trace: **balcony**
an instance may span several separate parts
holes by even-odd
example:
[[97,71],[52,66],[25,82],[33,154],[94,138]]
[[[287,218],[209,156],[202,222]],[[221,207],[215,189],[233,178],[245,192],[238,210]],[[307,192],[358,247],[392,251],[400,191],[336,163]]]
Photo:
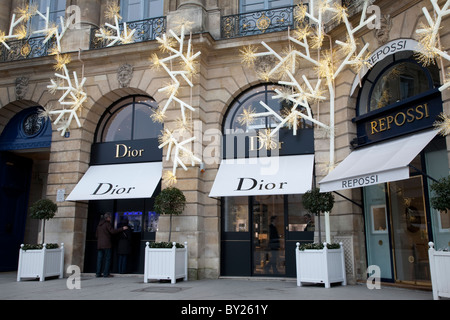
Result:
[[[135,29],[136,31],[134,35],[134,43],[155,40],[159,36],[166,32],[167,20],[165,16],[161,17],[153,18],[137,21],[127,22],[127,27],[131,30]],[[109,41],[96,37],[96,34],[99,33],[99,28],[95,27],[91,29],[90,44],[90,49],[96,49],[103,48],[108,46]],[[120,23],[121,32],[123,32],[124,23]],[[120,45],[119,43],[115,45]]]
[[282,31],[286,31],[288,28],[295,29],[298,25],[294,18],[295,11],[297,6],[289,6],[287,7],[283,7],[239,14],[224,16],[221,19],[221,38],[224,39],[241,37],[260,34]]
[[54,37],[45,44],[43,43],[46,37],[47,36],[40,36],[19,40],[9,41],[8,45],[12,50],[8,50],[4,45],[0,44],[1,47],[0,52],[0,62],[6,62],[22,60],[46,56],[49,55],[56,44]]

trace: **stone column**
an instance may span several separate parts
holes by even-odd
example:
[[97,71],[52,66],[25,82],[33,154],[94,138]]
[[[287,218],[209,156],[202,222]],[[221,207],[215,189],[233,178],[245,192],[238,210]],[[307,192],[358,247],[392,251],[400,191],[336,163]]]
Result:
[[71,1],[71,5],[68,4],[66,12],[66,19],[70,20],[72,24],[70,28],[66,33],[62,40],[63,51],[68,52],[80,50],[89,50],[91,29],[99,26],[100,22],[101,8],[101,0],[75,0]]
[[204,8],[205,6],[205,1],[203,0],[181,0],[178,5],[177,9],[179,9],[185,7],[193,7],[200,6]]
[[191,32],[196,33],[209,32],[214,38],[218,38],[220,35],[220,11],[215,0],[206,2],[205,0],[181,0],[178,5],[176,11],[170,12],[167,16],[168,29],[174,29],[179,21],[187,20],[193,22]]

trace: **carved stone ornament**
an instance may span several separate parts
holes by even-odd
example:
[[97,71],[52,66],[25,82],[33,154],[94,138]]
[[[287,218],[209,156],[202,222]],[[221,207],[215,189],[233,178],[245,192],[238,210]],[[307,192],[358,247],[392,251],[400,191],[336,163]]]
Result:
[[24,76],[22,77],[20,77],[16,78],[15,85],[16,100],[23,100],[28,90],[29,80],[29,78]]
[[378,41],[379,46],[381,46],[385,44],[389,41],[391,28],[392,28],[392,20],[390,16],[391,15],[382,15],[381,19],[380,20],[380,27],[379,29],[375,29],[375,36]]
[[118,80],[120,88],[124,88],[129,87],[131,81],[133,77],[133,67],[129,64],[124,64],[119,67],[117,75]]

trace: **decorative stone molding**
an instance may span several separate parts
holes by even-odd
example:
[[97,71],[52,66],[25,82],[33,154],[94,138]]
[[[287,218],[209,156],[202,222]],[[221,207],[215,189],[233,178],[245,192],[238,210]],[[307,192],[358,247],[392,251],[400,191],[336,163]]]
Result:
[[23,100],[28,91],[29,79],[28,77],[23,76],[21,77],[16,78],[15,85],[16,100]]
[[117,72],[117,77],[119,84],[120,88],[128,88],[133,77],[133,72],[134,74],[133,68],[134,67],[129,64],[124,64],[119,67],[119,68]]
[[390,33],[392,26],[392,18],[388,15],[382,15],[381,19],[380,20],[380,29],[375,29],[375,37],[378,41],[378,45],[381,46],[385,44],[389,41],[390,37]]

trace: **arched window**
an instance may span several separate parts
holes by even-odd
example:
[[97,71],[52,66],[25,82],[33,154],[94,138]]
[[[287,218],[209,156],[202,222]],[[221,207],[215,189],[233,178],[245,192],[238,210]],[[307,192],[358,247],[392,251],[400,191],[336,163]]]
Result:
[[105,142],[124,141],[146,139],[157,138],[163,128],[162,124],[156,123],[151,119],[151,116],[158,106],[155,100],[146,96],[132,96],[123,99],[112,105],[105,113],[100,121],[97,131],[96,138],[96,142]]
[[440,82],[439,75],[439,70],[437,66],[433,64],[427,67],[423,66],[416,61],[413,56],[413,52],[408,51],[393,55],[376,65],[369,73],[366,77],[360,94],[358,110],[358,116],[381,109],[407,99],[417,97],[426,93],[438,87]]
[[[271,115],[255,118],[253,122],[248,125],[240,119],[245,110],[249,110],[250,107],[253,113],[263,113],[268,111],[260,104],[263,102],[269,106],[274,111],[281,115],[285,114],[285,110],[289,110],[293,107],[291,103],[283,100],[272,98],[276,95],[275,88],[283,90],[282,86],[271,84],[264,84],[252,88],[245,92],[233,102],[225,118],[223,130],[224,134],[234,133],[241,130],[245,132],[252,130],[275,128],[279,123],[277,119]],[[306,121],[302,120],[298,128],[312,127],[311,123]]]

